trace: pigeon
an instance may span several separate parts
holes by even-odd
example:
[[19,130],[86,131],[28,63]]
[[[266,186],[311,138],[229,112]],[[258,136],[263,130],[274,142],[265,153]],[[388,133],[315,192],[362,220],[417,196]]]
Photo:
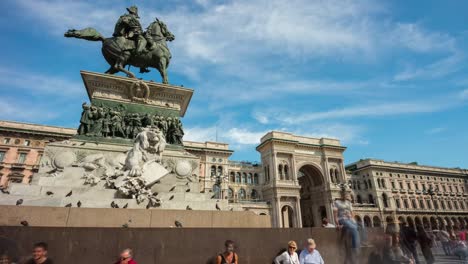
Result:
[[128,228],[130,226],[126,223],[121,226],[124,228]]
[[65,197],[70,197],[72,194],[72,189],[68,194],[67,193]]
[[186,191],[186,192],[190,192],[190,188],[189,187]]
[[77,203],[77,207],[81,207],[82,204],[81,201],[78,201]]
[[128,203],[127,203],[121,208],[127,208],[128,207]]
[[49,196],[55,194],[51,191],[48,191],[45,193]]
[[215,194],[211,196],[211,199],[214,199],[216,195],[217,194]]
[[80,145],[82,146],[86,144],[86,142],[82,142]]
[[26,221],[24,220],[19,223],[23,226],[29,226],[29,223]]
[[176,227],[178,228],[182,228],[183,227],[182,223],[176,220],[175,222],[174,222]]
[[188,186],[189,184],[189,182],[188,182],[184,185]]
[[187,204],[186,210],[192,210],[192,208],[188,205]]
[[5,194],[10,194],[10,192],[9,191],[5,189],[1,189],[1,192]]
[[168,191],[170,192],[174,191],[174,190],[176,186],[174,186]]
[[173,195],[168,199],[171,200],[174,198],[174,195]]
[[217,203],[216,202],[216,206],[215,206],[218,211],[221,211],[221,209]]
[[117,206],[115,202],[113,200],[110,205],[111,205],[112,208],[118,208],[115,206]]
[[69,204],[65,205],[65,207],[72,207],[72,204],[71,203],[67,203]]
[[20,199],[16,201],[16,205],[18,206],[22,204],[23,203],[23,199]]
[[58,170],[59,169],[55,168],[51,170],[47,172],[47,173],[51,174],[57,172]]
[[132,221],[132,219],[130,219],[127,221],[131,223]]
[[146,209],[149,209],[151,206],[149,202],[146,207]]
[[230,211],[233,211],[234,208],[230,208]]

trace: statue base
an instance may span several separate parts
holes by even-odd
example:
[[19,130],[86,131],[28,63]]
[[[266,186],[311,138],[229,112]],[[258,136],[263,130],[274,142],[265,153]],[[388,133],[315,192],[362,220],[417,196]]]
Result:
[[184,116],[193,93],[191,89],[119,76],[81,71],[82,77],[92,105],[84,104],[77,135],[69,141],[51,143],[46,146],[40,165],[39,172],[34,175],[30,185],[18,184],[10,184],[10,195],[1,195],[0,204],[15,204],[18,199],[22,199],[24,205],[71,207],[109,208],[109,207],[214,210],[218,207],[227,209],[227,200],[216,201],[211,193],[201,193],[199,178],[199,158],[185,151],[182,142],[183,131],[179,118]]

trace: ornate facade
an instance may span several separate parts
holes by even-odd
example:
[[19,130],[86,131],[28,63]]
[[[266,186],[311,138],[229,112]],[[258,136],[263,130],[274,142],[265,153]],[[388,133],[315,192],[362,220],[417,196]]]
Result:
[[[214,142],[196,142],[184,141],[184,150],[198,157],[199,175],[199,190],[215,201],[227,205],[228,210],[248,210],[263,215],[270,215],[272,227],[307,227],[320,226],[322,218],[326,217],[333,223],[333,201],[340,196],[340,190],[337,184],[347,182],[353,192],[352,196],[356,219],[368,226],[383,226],[395,219],[425,225],[434,229],[437,223],[445,225],[463,227],[468,226],[468,171],[462,169],[422,166],[415,163],[408,164],[369,159],[357,161],[345,167],[343,154],[346,148],[336,139],[303,137],[284,132],[272,131],[262,137],[256,149],[260,153],[261,163],[243,162],[229,160],[233,152],[226,143]],[[71,129],[3,121],[0,121],[0,146],[1,186],[6,187],[9,181],[16,182],[29,183],[33,174],[38,170],[44,147],[48,142],[68,139],[75,134],[75,130]]]
[[365,159],[348,165],[346,168],[349,172],[347,176],[348,182],[353,191],[353,200],[357,219],[364,222],[366,226],[381,226],[395,219],[410,223],[419,224],[435,229],[438,223],[442,225],[464,227],[468,226],[468,193],[466,189],[468,182],[468,170],[457,168],[447,168],[419,165],[415,163],[407,163],[389,162],[372,159]]
[[48,142],[68,139],[76,133],[76,129],[71,129],[58,127],[38,125],[7,121],[0,121],[0,187],[6,187],[9,182],[16,182],[29,183],[33,174],[39,170],[39,163],[43,154],[44,147]]

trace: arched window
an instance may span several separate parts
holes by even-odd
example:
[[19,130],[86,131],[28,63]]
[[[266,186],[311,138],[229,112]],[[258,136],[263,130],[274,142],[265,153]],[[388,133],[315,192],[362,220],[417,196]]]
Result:
[[246,198],[246,193],[244,189],[240,189],[238,192],[238,199],[241,200],[245,200]]
[[216,166],[212,165],[214,166],[211,166],[211,176],[216,176]]
[[362,204],[362,199],[360,195],[357,195],[357,203]]
[[248,174],[244,173],[242,175],[242,183],[244,183],[244,185],[247,181],[247,175]]
[[370,204],[374,204],[374,199],[372,194],[369,194],[368,197],[368,201]]
[[214,184],[216,185],[213,185],[213,191],[215,200],[216,199],[221,199],[221,189],[219,185],[218,184]]
[[385,180],[383,179],[381,179],[381,184],[382,188],[386,189],[384,188],[386,188]]
[[330,170],[330,178],[332,182],[332,183],[336,183],[335,180],[334,170],[332,167]]
[[388,198],[386,194],[384,192],[382,195],[383,206],[386,208],[388,208]]
[[364,180],[364,185],[366,190],[367,189],[369,188],[368,185],[368,184],[366,180]]
[[253,178],[252,173],[249,173],[247,178],[247,182],[248,184],[252,184],[252,176]]
[[284,165],[284,171],[285,179],[288,180],[289,180],[289,170],[288,165]]
[[425,209],[424,201],[423,200],[419,200],[419,206],[421,209]]
[[230,173],[230,177],[229,181],[231,182],[235,182],[235,173],[231,171]]
[[222,176],[223,174],[223,167],[222,166],[218,166],[217,175],[218,176]]
[[269,167],[265,166],[264,169],[265,183],[268,183],[270,181],[269,177],[268,168]]
[[335,177],[335,182],[337,183],[341,182],[339,180],[339,176],[340,176],[339,172],[337,168],[335,168],[335,173],[334,171]]
[[379,217],[378,216],[374,216],[372,220],[373,220],[373,226],[376,227],[380,227],[381,225],[381,221]]
[[259,184],[259,177],[257,173],[255,173],[254,176],[254,184]]
[[454,201],[453,204],[453,205],[456,211],[457,210],[459,209],[458,202],[458,201]]
[[415,200],[411,200],[412,204],[413,209],[414,208],[418,208]]
[[230,187],[228,190],[228,199],[231,200],[233,199],[233,195],[234,193],[232,189]]
[[409,204],[407,199],[405,199],[403,200],[404,206],[404,208],[409,208]]
[[252,200],[256,200],[260,197],[258,197],[258,193],[254,188],[251,193],[251,198]]
[[283,166],[281,163],[278,167],[279,177],[280,175],[280,180],[283,180],[284,179],[283,172]]
[[364,215],[364,225],[367,227],[371,227],[371,221],[370,217],[366,215],[365,217]]
[[368,183],[368,188],[372,188],[371,180],[369,178]]
[[241,181],[241,176],[240,172],[237,172],[236,174],[236,178],[235,182],[238,183],[242,182]]
[[360,190],[360,181],[357,181],[356,186],[357,184],[357,189]]
[[395,200],[397,208],[401,208],[401,202],[399,198],[395,199]]
[[379,178],[377,181],[378,184],[378,188],[381,188],[381,182]]

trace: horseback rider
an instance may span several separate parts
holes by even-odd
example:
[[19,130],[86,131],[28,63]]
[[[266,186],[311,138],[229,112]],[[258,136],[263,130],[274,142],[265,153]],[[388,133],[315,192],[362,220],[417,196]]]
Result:
[[[113,35],[115,37],[121,36],[127,39],[135,41],[136,53],[140,53],[145,52],[145,48],[148,43],[148,50],[152,50],[154,48],[155,44],[150,35],[144,33],[141,25],[139,21],[138,9],[136,6],[132,6],[127,8],[128,14],[121,15],[116,24]],[[143,67],[139,69],[141,73],[146,72],[150,71],[146,68]]]

